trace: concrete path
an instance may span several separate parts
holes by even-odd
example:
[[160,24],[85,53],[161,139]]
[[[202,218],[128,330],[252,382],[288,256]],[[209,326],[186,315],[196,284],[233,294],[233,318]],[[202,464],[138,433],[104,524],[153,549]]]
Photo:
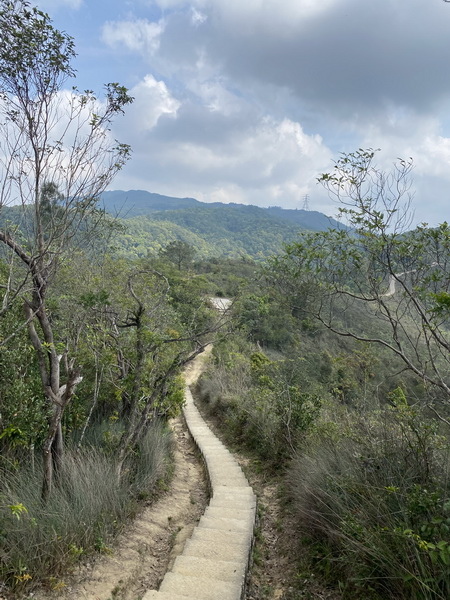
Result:
[[158,591],[153,590],[147,591],[142,600],[240,600],[244,593],[246,576],[252,543],[256,509],[256,498],[239,465],[227,449],[209,429],[193,402],[191,392],[187,386],[184,414],[189,429],[203,456],[207,469],[211,487],[211,498],[210,503],[184,548],[183,553],[176,558],[172,570],[166,574]]

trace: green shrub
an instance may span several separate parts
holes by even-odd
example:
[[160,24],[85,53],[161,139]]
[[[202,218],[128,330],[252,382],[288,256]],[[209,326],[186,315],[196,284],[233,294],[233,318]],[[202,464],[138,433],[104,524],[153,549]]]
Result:
[[447,442],[437,433],[436,424],[427,420],[420,412],[401,404],[370,414],[349,417],[347,422],[325,428],[315,434],[306,448],[298,454],[291,467],[290,479],[293,504],[301,531],[308,534],[328,574],[332,574],[344,589],[344,597],[391,598],[414,600],[447,599],[450,595],[450,491]]
[[279,466],[280,462],[289,458],[307,430],[312,427],[319,413],[321,403],[318,395],[305,385],[302,376],[302,365],[298,360],[284,359],[271,360],[261,351],[252,352],[253,348],[248,345],[243,352],[238,352],[230,343],[221,353],[216,353],[216,364],[201,378],[199,386],[200,398],[206,402],[211,412],[220,417],[221,422],[233,438],[254,451],[268,464]]

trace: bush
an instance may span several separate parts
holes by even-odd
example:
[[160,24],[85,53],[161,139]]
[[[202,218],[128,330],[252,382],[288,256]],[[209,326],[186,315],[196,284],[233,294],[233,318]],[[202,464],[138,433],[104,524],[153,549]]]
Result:
[[309,535],[328,573],[333,573],[345,591],[344,597],[391,598],[414,600],[443,599],[450,597],[450,492],[447,442],[437,433],[435,423],[426,420],[422,414],[401,403],[396,406],[368,415],[348,417],[347,424],[329,425],[311,439],[307,448],[299,453],[291,466],[290,481],[294,509],[301,531]]
[[230,342],[227,347],[216,353],[216,364],[200,379],[199,390],[200,398],[207,403],[210,411],[219,417],[232,437],[254,451],[269,465],[279,466],[280,462],[289,458],[307,430],[313,425],[319,413],[321,403],[316,392],[305,390],[313,387],[304,385],[301,366],[297,360],[285,359],[270,360],[262,351],[253,352],[250,344],[239,352]]
[[107,551],[107,544],[123,519],[135,510],[135,496],[151,493],[158,479],[166,472],[169,436],[166,430],[157,424],[150,429],[124,479],[120,484],[117,479],[115,460],[102,449],[90,447],[77,451],[68,451],[54,491],[46,505],[41,500],[42,473],[40,468],[25,467],[14,473],[3,473],[0,485],[0,578],[12,587],[23,586],[37,582],[46,582],[53,588],[58,577],[83,555],[94,550]]

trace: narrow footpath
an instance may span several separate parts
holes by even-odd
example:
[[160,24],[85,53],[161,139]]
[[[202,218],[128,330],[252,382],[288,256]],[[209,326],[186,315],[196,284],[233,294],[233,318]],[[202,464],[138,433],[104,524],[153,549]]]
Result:
[[209,504],[190,537],[187,541],[181,554],[176,558],[170,571],[166,573],[158,591],[148,590],[142,600],[240,600],[244,595],[246,578],[252,544],[256,510],[256,498],[238,463],[227,449],[212,432],[201,416],[194,404],[189,384],[195,382],[195,374],[188,371],[186,375],[186,400],[184,415],[189,430],[204,459],[209,480],[211,497]]
[[[177,417],[172,424],[175,442],[174,449],[174,473],[167,489],[155,502],[151,502],[123,532],[108,551],[95,559],[88,557],[71,576],[56,581],[53,589],[34,590],[28,598],[35,600],[152,600],[239,600],[244,597],[245,579],[252,541],[255,516],[256,499],[237,462],[204,422],[193,403],[191,392],[187,387],[184,418]],[[187,367],[184,374],[187,386],[195,383],[202,372],[211,350],[210,346]],[[198,449],[203,458],[200,462]],[[186,430],[186,422],[191,433]]]

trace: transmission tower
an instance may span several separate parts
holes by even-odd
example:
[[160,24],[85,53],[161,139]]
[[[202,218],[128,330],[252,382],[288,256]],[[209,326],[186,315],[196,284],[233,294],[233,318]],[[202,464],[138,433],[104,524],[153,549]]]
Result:
[[303,210],[305,211],[309,211],[309,197],[307,193],[304,197],[303,206]]

